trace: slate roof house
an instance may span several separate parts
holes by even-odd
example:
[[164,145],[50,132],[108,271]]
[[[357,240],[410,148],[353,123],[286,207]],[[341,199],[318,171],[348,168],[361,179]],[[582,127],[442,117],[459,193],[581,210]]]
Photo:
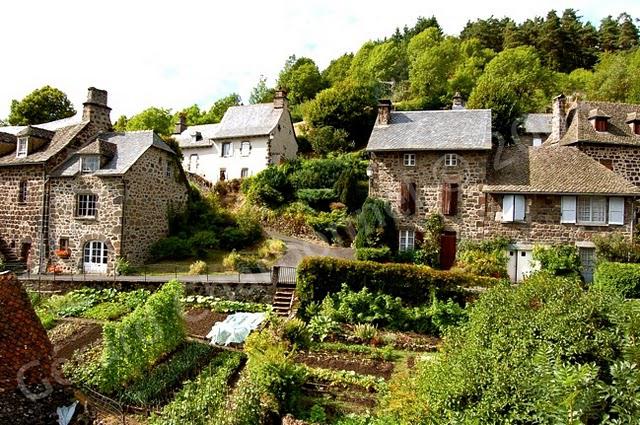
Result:
[[[521,143],[504,147],[491,142],[491,111],[456,109],[440,111],[395,112],[389,101],[379,104],[379,112],[367,149],[371,158],[371,196],[389,199],[397,224],[399,249],[412,250],[424,229],[425,220],[430,213],[443,214],[445,221],[445,232],[442,236],[441,264],[448,268],[454,263],[457,240],[483,240],[503,235],[514,242],[509,251],[509,273],[513,280],[521,280],[533,267],[531,253],[534,244],[574,243],[579,247],[586,279],[590,279],[594,258],[593,236],[618,233],[631,240],[634,230],[634,198],[640,195],[640,190],[611,164],[594,159],[593,148],[585,141],[583,149],[568,140],[569,129],[579,124],[563,115],[560,120],[554,114],[551,135],[541,146],[531,146]],[[629,168],[621,157],[618,169]],[[563,133],[559,141],[553,142],[554,133]],[[606,148],[606,152],[615,157],[615,149]],[[567,130],[561,131],[557,123],[566,125]],[[599,156],[604,146],[599,145]]]
[[524,116],[522,124],[519,130],[519,142],[526,145],[533,146],[539,146],[550,136],[552,129],[552,114],[548,113],[529,113]]
[[285,92],[277,91],[273,103],[235,106],[228,109],[220,123],[185,127],[183,118],[176,126],[175,136],[184,154],[183,166],[185,170],[204,178],[211,183],[223,180],[249,177],[261,171],[271,164],[276,164],[286,159],[294,159],[297,153],[297,144]]
[[175,152],[152,131],[121,133],[112,133],[106,91],[91,88],[80,119],[67,119],[35,126],[17,127],[0,127],[0,198],[3,206],[0,210],[0,253],[7,261],[24,263],[32,272],[58,271],[65,272],[107,273],[112,271],[117,257],[125,257],[135,265],[146,260],[149,246],[168,233],[168,210],[183,208],[188,190]]

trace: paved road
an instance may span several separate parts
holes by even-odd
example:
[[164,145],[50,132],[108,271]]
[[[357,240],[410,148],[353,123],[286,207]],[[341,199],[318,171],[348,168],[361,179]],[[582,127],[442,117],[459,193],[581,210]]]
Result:
[[287,246],[287,253],[275,264],[279,266],[296,267],[304,257],[311,256],[324,256],[350,259],[354,259],[354,250],[350,248],[333,247],[325,244],[312,242],[290,237],[276,233],[270,233],[269,235],[271,238],[283,240]]

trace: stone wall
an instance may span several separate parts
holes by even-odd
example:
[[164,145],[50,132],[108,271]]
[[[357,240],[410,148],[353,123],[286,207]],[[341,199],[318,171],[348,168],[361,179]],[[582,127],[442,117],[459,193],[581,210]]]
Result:
[[633,146],[600,146],[593,144],[584,144],[582,143],[577,146],[581,151],[598,161],[607,160],[611,161],[613,171],[624,177],[626,180],[635,185],[640,186],[640,148]]
[[617,232],[630,240],[633,232],[632,220],[633,216],[632,202],[628,198],[625,203],[625,225],[587,226],[572,224],[560,223],[561,215],[561,197],[550,195],[526,195],[525,221],[520,223],[503,223],[495,218],[500,219],[502,210],[502,195],[487,194],[486,199],[487,204],[484,225],[484,237],[487,239],[498,236],[503,236],[516,242],[525,244],[542,243],[549,244],[583,242],[591,241],[595,235],[604,236]]
[[[148,252],[151,245],[168,235],[169,228],[168,215],[170,210],[182,210],[186,203],[188,192],[187,185],[175,156],[157,148],[149,148],[139,159],[125,175],[126,192],[124,210],[124,227],[122,253],[132,264],[143,264],[148,258]],[[170,175],[166,175],[167,166],[171,167]]]
[[[402,152],[376,153],[373,161],[374,174],[371,187],[371,196],[389,199],[399,229],[413,229],[422,231],[425,220],[430,213],[441,213],[443,183],[459,183],[457,215],[445,216],[445,229],[456,231],[460,239],[476,239],[482,237],[484,213],[484,195],[481,191],[482,184],[485,183],[489,152],[449,152],[458,154],[458,165],[454,167],[444,167],[444,153],[434,152],[416,152],[416,166],[404,166]],[[401,182],[416,183],[416,213],[406,217],[400,211]]]
[[[78,273],[83,271],[83,249],[85,244],[90,241],[100,241],[105,243],[108,250],[108,272],[112,272],[114,259],[120,253],[122,238],[122,206],[125,193],[122,177],[100,177],[89,174],[81,174],[73,178],[57,178],[51,180],[50,202],[49,239],[50,264],[59,267],[62,273]],[[95,218],[82,218],[76,216],[77,194],[97,194],[97,212]],[[59,242],[61,238],[68,238],[71,254],[68,259],[58,258],[54,251],[59,248]]]

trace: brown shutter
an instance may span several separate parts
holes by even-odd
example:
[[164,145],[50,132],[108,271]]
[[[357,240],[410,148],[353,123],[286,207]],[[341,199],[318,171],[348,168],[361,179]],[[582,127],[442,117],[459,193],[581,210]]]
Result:
[[409,192],[409,207],[408,209],[410,214],[415,214],[416,210],[416,183],[410,183],[408,184]]
[[401,196],[400,211],[404,214],[408,215],[415,214],[416,208],[416,199],[415,201],[416,193],[416,183],[411,183],[401,182]]
[[457,213],[458,183],[444,183],[442,191],[442,211],[443,215],[456,215]]
[[400,206],[400,210],[402,214],[406,214],[408,206],[408,192],[407,188],[406,183],[402,182],[401,184],[400,199],[401,197]]

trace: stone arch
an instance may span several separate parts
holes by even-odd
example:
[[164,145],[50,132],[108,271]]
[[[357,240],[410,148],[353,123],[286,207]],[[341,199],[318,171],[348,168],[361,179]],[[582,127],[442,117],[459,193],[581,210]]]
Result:
[[78,254],[76,262],[76,266],[77,270],[82,271],[84,270],[84,249],[86,244],[92,241],[99,241],[104,243],[107,250],[107,269],[111,270],[115,261],[116,257],[116,252],[114,246],[112,242],[108,237],[103,234],[97,233],[89,233],[81,237],[78,244]]

